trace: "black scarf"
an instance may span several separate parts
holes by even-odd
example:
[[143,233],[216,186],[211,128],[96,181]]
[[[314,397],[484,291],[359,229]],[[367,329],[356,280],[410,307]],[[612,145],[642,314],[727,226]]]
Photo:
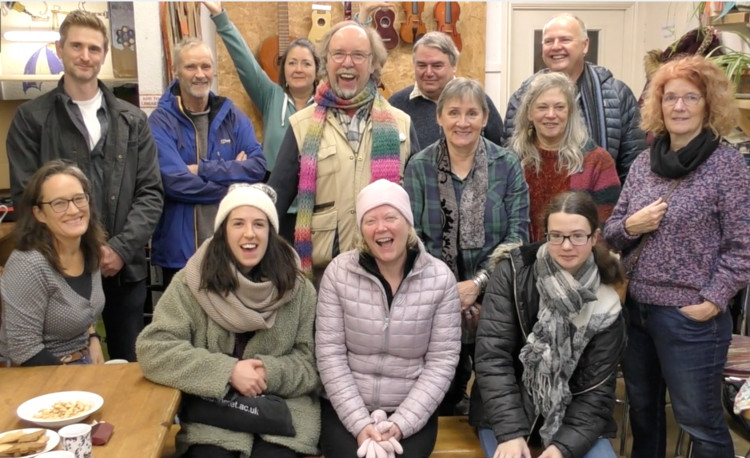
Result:
[[719,139],[708,129],[704,129],[684,147],[675,152],[671,150],[669,133],[665,133],[656,137],[650,151],[650,161],[651,171],[658,175],[668,178],[675,179],[683,177],[697,168],[716,150],[719,144]]

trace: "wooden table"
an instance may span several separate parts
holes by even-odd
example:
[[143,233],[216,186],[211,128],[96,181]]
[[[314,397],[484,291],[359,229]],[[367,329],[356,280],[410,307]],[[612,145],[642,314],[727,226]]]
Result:
[[44,394],[62,391],[89,391],[102,395],[104,402],[102,408],[84,421],[104,420],[114,425],[114,432],[107,445],[94,447],[94,458],[157,458],[161,456],[163,445],[179,405],[181,395],[179,390],[153,383],[145,379],[138,363],[106,365],[48,366],[24,368],[0,368],[0,432],[34,426],[16,417],[17,406],[29,399]]

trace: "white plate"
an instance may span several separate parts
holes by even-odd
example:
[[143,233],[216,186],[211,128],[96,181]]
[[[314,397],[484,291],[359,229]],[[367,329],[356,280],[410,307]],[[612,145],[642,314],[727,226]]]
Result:
[[[55,448],[58,444],[60,440],[59,436],[56,432],[46,429],[45,434],[48,439],[45,447],[42,451],[28,455],[24,455],[20,458],[28,458],[35,457],[40,454],[51,450]],[[26,428],[19,430],[15,430],[4,432],[0,434],[0,439],[7,434],[12,433],[18,431],[22,431],[25,433],[30,433],[38,430],[40,428]]]
[[[43,427],[53,428],[57,428],[82,421],[90,415],[100,409],[103,404],[103,399],[99,394],[83,391],[66,391],[43,395],[29,400],[20,405],[17,410],[17,415],[22,419],[33,423]],[[90,409],[73,416],[62,419],[54,419],[46,420],[33,417],[41,410],[49,408],[56,402],[64,402],[66,401],[70,402],[77,401],[82,401],[90,404]]]

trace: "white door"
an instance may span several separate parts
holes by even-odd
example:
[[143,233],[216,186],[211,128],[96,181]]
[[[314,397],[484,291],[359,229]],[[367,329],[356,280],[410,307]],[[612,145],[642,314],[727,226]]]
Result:
[[634,2],[601,2],[569,3],[510,3],[509,8],[509,42],[505,68],[509,70],[505,88],[506,101],[521,84],[527,78],[534,73],[535,45],[537,52],[537,60],[541,59],[541,30],[550,19],[561,13],[570,13],[579,17],[586,25],[590,40],[589,54],[586,58],[611,70],[614,76],[630,85],[634,78],[634,71],[642,72],[640,64],[634,69],[635,38],[632,32],[634,28]]

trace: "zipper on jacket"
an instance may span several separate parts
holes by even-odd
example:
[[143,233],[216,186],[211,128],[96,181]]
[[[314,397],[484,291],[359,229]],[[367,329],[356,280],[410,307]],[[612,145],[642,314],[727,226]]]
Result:
[[518,295],[517,286],[517,271],[515,265],[512,254],[509,258],[513,274],[513,283],[514,302],[519,322],[519,325],[523,335],[525,341],[529,338],[523,325],[522,317],[520,311]]
[[[193,132],[195,136],[194,140],[195,150],[196,164],[199,164],[200,160],[198,150],[199,152],[198,145],[197,129],[191,118],[186,114],[182,105],[181,100],[178,100],[177,104],[180,111],[187,120],[191,124],[193,128]],[[193,229],[194,237],[194,251],[197,251],[199,244],[198,223],[197,206],[193,204],[193,209],[194,225]],[[208,140],[206,146],[208,149]],[[210,131],[210,125],[209,128]]]
[[597,388],[606,382],[612,374],[614,372],[610,372],[607,376],[602,379],[602,380],[586,389],[579,391],[580,392],[571,393],[571,395],[575,396],[586,393],[593,390]]
[[541,417],[540,413],[539,415],[536,415],[534,420],[529,431],[529,435],[528,436],[527,435],[525,440],[527,445],[535,428],[538,421]]

